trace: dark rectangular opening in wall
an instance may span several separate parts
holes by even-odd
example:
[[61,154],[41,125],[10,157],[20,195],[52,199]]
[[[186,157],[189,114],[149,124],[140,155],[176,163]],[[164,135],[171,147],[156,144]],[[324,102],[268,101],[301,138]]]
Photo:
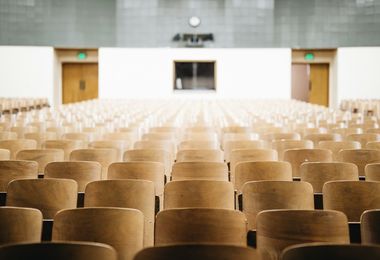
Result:
[[174,90],[216,90],[215,71],[215,61],[174,61],[174,78],[173,82]]

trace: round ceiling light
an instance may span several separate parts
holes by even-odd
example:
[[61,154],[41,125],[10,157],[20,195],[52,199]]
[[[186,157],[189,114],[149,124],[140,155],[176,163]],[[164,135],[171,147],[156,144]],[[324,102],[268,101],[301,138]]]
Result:
[[200,18],[196,16],[193,16],[189,18],[189,22],[188,20],[190,26],[194,28],[198,27],[201,23],[201,19]]

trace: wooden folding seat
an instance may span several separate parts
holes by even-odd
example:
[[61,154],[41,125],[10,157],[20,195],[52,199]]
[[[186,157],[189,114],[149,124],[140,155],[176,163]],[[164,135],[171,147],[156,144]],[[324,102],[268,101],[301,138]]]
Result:
[[10,150],[6,149],[0,149],[0,160],[10,160],[10,156],[11,156]]
[[346,162],[350,162],[355,164],[358,166],[359,174],[360,176],[364,176],[365,172],[364,173],[364,169],[367,164],[376,163],[380,163],[380,150],[364,149],[349,149],[345,150],[342,150],[338,153],[338,157],[339,161]]
[[191,150],[182,150],[178,151],[176,159],[177,162],[224,162],[224,155],[222,151],[220,150],[215,150],[197,149],[193,149]]
[[64,151],[64,160],[67,161],[70,159],[70,155],[73,150],[83,149],[85,146],[82,140],[71,140],[67,139],[65,140],[48,140],[43,143],[42,146],[43,149],[59,149]]
[[0,149],[6,149],[10,151],[10,159],[14,160],[15,158],[16,160],[16,154],[21,150],[31,149],[35,149],[37,148],[37,144],[35,140],[25,139],[18,139],[16,140],[0,140]]
[[21,139],[25,138],[25,133],[37,133],[38,131],[39,130],[35,127],[31,126],[14,126],[10,128],[11,133],[12,132],[14,132],[16,133],[18,138]]
[[165,175],[170,176],[171,169],[172,165],[172,158],[171,154],[167,151],[158,149],[138,149],[134,150],[129,150],[125,152],[123,158],[124,162],[142,161],[145,162],[149,161],[152,162],[158,162],[163,164],[165,168]]
[[54,221],[52,237],[52,241],[84,241],[105,243],[115,248],[118,254],[118,260],[131,260],[137,252],[143,248],[144,226],[144,217],[141,211],[135,209],[95,207],[93,208],[82,208],[66,210],[61,211],[55,216]]
[[380,181],[380,163],[370,163],[372,164],[367,164],[365,167],[365,180],[368,181]]
[[188,208],[186,209],[170,209],[161,211],[156,215],[155,238],[155,246],[159,246],[181,244],[209,244],[247,246],[247,235],[246,220],[244,214],[239,211],[223,209],[197,208]]
[[33,161],[25,161],[17,160],[19,161],[11,160],[6,161],[0,161],[0,192],[6,192],[7,187],[9,183],[13,180],[20,179],[38,179],[38,166],[37,162]]
[[140,210],[144,216],[144,246],[153,246],[154,242],[154,229],[155,207],[155,197],[154,182],[143,180],[103,180],[101,181],[95,181],[88,184],[86,188],[84,206],[87,207],[112,207],[131,208]]
[[78,149],[80,150],[75,150],[71,152],[70,157],[70,161],[93,161],[98,162],[101,164],[102,168],[102,179],[107,179],[107,171],[110,164],[117,161],[117,150],[113,149]]
[[328,130],[326,128],[322,127],[311,127],[309,128],[305,128],[300,131],[302,136],[306,136],[312,134],[323,134],[328,132]]
[[46,165],[44,174],[44,178],[71,179],[76,181],[78,185],[78,192],[84,192],[87,184],[93,181],[101,180],[101,165],[99,162],[91,161],[66,161],[64,162],[52,162]]
[[202,141],[193,140],[189,141],[183,141],[179,144],[178,149],[179,151],[183,150],[202,149],[220,149],[220,145],[216,142],[212,141]]
[[320,141],[318,147],[321,149],[327,149],[333,152],[333,159],[334,161],[338,161],[339,159],[338,154],[340,150],[349,149],[359,149],[362,147],[361,146],[360,142],[354,141]]
[[3,122],[0,122],[0,126],[3,132],[4,131],[9,131],[11,127],[11,122],[7,121]]
[[312,243],[300,245],[292,246],[285,249],[282,255],[282,260],[302,260],[306,259],[311,260],[318,260],[322,259],[331,260],[338,259],[351,260],[355,260],[359,259],[364,260],[375,260],[380,258],[380,246],[372,245],[348,244],[350,245],[344,244],[318,243]]
[[174,181],[166,184],[164,190],[164,209],[179,208],[211,208],[234,209],[234,192],[232,183],[224,181],[204,180],[186,180],[182,181]]
[[326,182],[338,180],[343,180],[358,181],[359,179],[358,169],[356,165],[352,163],[334,162],[304,162],[300,167],[300,172],[301,180],[310,183],[313,187],[315,193],[321,193],[323,186]]
[[16,260],[27,259],[50,260],[52,259],[57,260],[85,260],[89,259],[96,260],[117,260],[117,252],[110,246],[105,244],[89,242],[51,242],[49,243],[33,243],[13,244],[0,247],[0,259],[12,259]]
[[169,141],[176,142],[176,138],[177,139],[175,134],[170,132],[148,132],[150,133],[143,134],[141,139],[145,141]]
[[311,134],[304,136],[305,141],[306,140],[310,140],[312,141],[315,148],[320,148],[318,144],[322,141],[341,141],[342,139],[341,135],[332,133],[325,133],[323,134]]
[[107,178],[111,180],[112,179],[126,179],[145,180],[154,182],[156,196],[162,197],[164,188],[164,184],[165,168],[163,164],[159,162],[143,161],[134,161],[132,162],[127,162],[113,163],[109,166],[108,170],[108,174]]
[[347,218],[342,212],[326,210],[269,210],[260,212],[257,217],[257,248],[260,259],[280,259],[281,252],[287,247],[294,245],[315,242],[325,242],[349,244],[349,234]]
[[222,134],[231,133],[249,133],[253,131],[252,127],[246,126],[225,126],[227,127],[222,127],[221,130]]
[[222,147],[224,150],[226,142],[233,141],[242,141],[255,140],[259,140],[259,136],[258,134],[253,132],[248,132],[250,133],[227,133],[223,134],[222,139]]
[[357,128],[352,127],[348,128],[335,128],[330,130],[329,132],[337,134],[340,134],[344,139],[348,136],[352,134],[361,134],[363,133],[363,129],[361,128]]
[[357,141],[361,143],[361,147],[366,147],[366,144],[369,142],[380,141],[380,134],[370,133],[365,133],[361,134],[354,134],[347,136],[347,140],[350,141]]
[[25,160],[34,161],[38,163],[38,172],[40,173],[44,173],[45,168],[47,164],[51,162],[62,161],[64,160],[64,154],[63,150],[57,149],[31,149],[29,150],[22,150],[18,152],[16,156],[16,160]]
[[218,137],[216,133],[214,132],[204,132],[198,131],[200,132],[185,132],[182,141],[196,140],[201,141],[201,140],[206,141],[218,142]]
[[165,140],[147,140],[143,141],[139,141],[135,142],[134,147],[134,149],[151,149],[164,150],[171,154],[171,159],[173,162],[175,158],[176,150],[175,143],[171,141]]
[[118,160],[116,161],[122,161],[122,158],[124,153],[127,149],[127,146],[125,142],[121,140],[99,140],[101,141],[96,141],[89,143],[88,147],[91,148],[97,149],[101,149],[105,148],[106,149],[115,149],[117,152],[117,156]]
[[313,188],[309,183],[305,182],[281,181],[252,181],[244,184],[242,188],[243,212],[246,216],[248,223],[248,229],[256,229],[256,220],[257,214],[264,210],[281,209],[293,209],[314,210],[314,203]]
[[186,128],[185,131],[189,133],[215,133],[215,128],[211,126],[199,125],[197,126],[191,126]]
[[42,212],[44,219],[52,219],[59,210],[71,208],[75,208],[77,204],[77,184],[75,181],[66,179],[20,179],[11,181],[8,186],[7,191],[6,206],[29,207],[38,209]]
[[17,133],[8,131],[1,130],[3,131],[0,131],[0,140],[16,140],[17,138]]
[[31,139],[36,141],[37,143],[37,149],[41,149],[42,148],[42,144],[46,142],[48,140],[56,140],[57,138],[57,134],[53,132],[39,132],[37,133],[27,133],[24,135],[26,139]]
[[348,221],[353,222],[359,222],[361,214],[366,210],[373,209],[380,209],[380,182],[373,182],[365,181],[367,182],[357,181],[331,181],[326,183],[323,187],[323,203],[324,209],[338,210],[346,214]]
[[247,247],[238,246],[220,245],[213,245],[215,244],[205,245],[198,244],[196,245],[178,245],[160,246],[148,248],[142,250],[135,256],[134,260],[170,260],[187,259],[208,260],[212,259],[235,260],[252,260],[256,259],[256,255],[255,250]]
[[261,140],[234,140],[232,141],[226,141],[224,145],[224,153],[226,162],[230,162],[230,157],[231,153],[233,150],[244,149],[264,149],[267,147],[267,143],[265,141]]
[[255,181],[273,180],[274,181],[292,181],[292,169],[290,163],[286,162],[278,161],[258,161],[254,162],[242,162],[237,164],[235,168],[235,178],[234,187],[238,194],[240,193],[243,186],[246,182]]
[[360,222],[361,222],[360,228],[361,232],[361,240],[362,244],[375,244],[379,245],[380,243],[380,210],[378,209],[375,209],[371,210],[366,210],[361,216]]
[[232,182],[234,183],[235,181],[235,168],[238,163],[250,161],[277,161],[278,157],[277,151],[276,151],[272,149],[236,149],[238,150],[233,150],[230,155],[230,173],[231,173],[230,177]]
[[278,152],[278,156],[279,160],[283,160],[285,151],[291,149],[314,149],[313,142],[309,140],[278,140],[272,142],[272,149],[274,149]]
[[332,160],[332,153],[330,150],[324,149],[289,149],[284,152],[284,161],[288,161],[292,166],[292,171],[293,177],[300,177],[300,172],[299,172],[301,164],[305,162],[331,162]]
[[150,132],[155,133],[174,133],[176,135],[179,133],[180,129],[179,127],[169,126],[161,126],[159,127],[151,127],[149,130]]
[[76,140],[78,140],[82,142],[84,148],[86,148],[88,145],[88,143],[92,142],[94,138],[93,137],[91,133],[75,132],[71,132],[63,134],[61,139]]
[[219,162],[178,162],[173,165],[171,175],[173,181],[188,180],[211,180],[228,181],[228,169],[227,164]]
[[299,133],[293,132],[290,132],[286,133],[272,133],[264,134],[262,135],[262,139],[270,142],[274,141],[283,140],[301,140],[301,137]]
[[0,245],[12,243],[39,242],[41,241],[42,225],[42,214],[39,210],[30,208],[12,207],[0,207]]
[[366,129],[366,133],[371,133],[380,134],[380,128],[368,128],[370,129]]
[[380,150],[380,141],[375,141],[373,142],[368,142],[365,147],[367,149],[371,149]]
[[128,150],[131,146],[131,144],[133,144],[137,138],[137,135],[133,133],[125,132],[114,132],[112,133],[107,133],[103,134],[102,140],[119,140],[124,141],[126,147]]

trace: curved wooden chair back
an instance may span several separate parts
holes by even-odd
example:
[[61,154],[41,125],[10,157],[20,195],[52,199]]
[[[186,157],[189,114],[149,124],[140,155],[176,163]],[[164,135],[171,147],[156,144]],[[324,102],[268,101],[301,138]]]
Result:
[[41,149],[42,148],[42,144],[48,140],[56,140],[58,137],[56,133],[54,132],[40,132],[36,133],[27,133],[23,136],[27,139],[31,139],[36,141],[37,143],[37,149]]
[[241,141],[258,140],[259,138],[259,134],[252,132],[248,132],[250,133],[226,133],[222,135],[222,147],[224,151],[225,149],[226,143],[232,141]]
[[87,184],[93,181],[101,180],[101,167],[100,163],[91,161],[66,161],[64,162],[52,162],[46,165],[45,169],[44,178],[70,179],[75,180],[78,185],[78,192],[84,192]]
[[362,214],[365,210],[376,209],[380,208],[380,182],[376,182],[348,181],[332,181],[326,183],[323,187],[323,203],[324,209],[338,210],[345,213],[347,217],[349,222],[359,222]]
[[352,134],[347,136],[347,140],[350,141],[357,141],[361,143],[361,147],[366,147],[366,144],[369,142],[380,141],[380,134],[376,133],[365,133],[361,134]]
[[70,157],[70,161],[93,161],[98,162],[101,164],[102,168],[102,179],[107,179],[107,171],[110,164],[117,161],[117,150],[113,149],[78,149],[80,150],[75,150],[71,152]]
[[0,131],[0,140],[16,140],[17,138],[17,133],[9,131]]
[[169,152],[165,151],[166,150],[154,149],[139,149],[135,150],[129,150],[125,152],[123,158],[124,162],[132,162],[137,161],[148,162],[146,161],[154,162],[158,162],[163,164],[165,168],[165,175],[170,176],[170,174],[172,163],[172,158]]
[[11,154],[10,150],[6,149],[0,149],[0,160],[10,160]]
[[145,141],[171,141],[176,142],[176,137],[175,133],[169,132],[150,132],[143,135],[141,139]]
[[42,226],[42,214],[39,210],[30,208],[12,207],[0,207],[0,231],[0,245],[12,243],[33,242],[41,242]]
[[265,140],[270,142],[274,141],[283,140],[301,140],[301,137],[299,133],[293,132],[290,132],[286,133],[271,133],[265,134],[261,137]]
[[230,160],[231,158],[230,165],[230,173],[231,180],[234,184],[235,180],[235,169],[237,164],[242,162],[255,161],[277,161],[278,157],[277,151],[272,149],[241,149],[237,150],[233,150],[230,155]]
[[267,180],[280,181],[292,181],[292,169],[290,163],[281,161],[258,161],[254,162],[242,162],[237,164],[235,168],[235,178],[234,187],[238,194],[240,193],[243,186],[246,182],[253,181],[263,181]]
[[232,184],[229,182],[224,181],[202,180],[185,180],[183,181],[173,181],[166,184],[164,190],[164,209],[181,208],[209,208],[234,209],[234,192]]
[[319,142],[324,141],[341,141],[342,139],[341,135],[334,133],[325,133],[321,134],[310,134],[305,136],[304,139],[312,141],[315,148],[320,148],[319,146]]
[[370,163],[372,164],[367,164],[365,167],[365,180],[368,181],[380,181],[380,163]]
[[339,161],[346,162],[348,162],[356,164],[358,168],[360,177],[365,175],[365,167],[367,164],[376,163],[380,163],[380,150],[362,149],[350,149],[348,150],[341,150],[338,154]]
[[352,134],[359,134],[363,133],[363,129],[362,128],[354,127],[350,127],[346,128],[334,128],[329,131],[332,133],[340,134],[343,138],[344,139],[346,139],[346,137]]
[[138,141],[134,143],[134,149],[141,149],[139,150],[152,149],[163,150],[167,151],[170,155],[171,156],[171,160],[174,161],[175,156],[176,152],[176,148],[174,142],[166,140],[146,140],[142,141]]
[[369,142],[367,143],[365,148],[367,149],[371,149],[380,150],[380,141],[376,141],[372,142]]
[[258,213],[257,220],[257,250],[262,259],[280,259],[281,252],[287,247],[292,245],[315,242],[349,243],[349,234],[347,218],[343,212],[323,210],[269,210]]
[[289,149],[284,152],[284,161],[288,161],[292,166],[292,171],[293,177],[300,177],[300,167],[302,163],[307,162],[331,162],[332,160],[332,153],[330,150],[324,149]]
[[11,160],[7,161],[0,161],[0,192],[6,192],[8,184],[13,180],[20,179],[38,179],[38,166],[37,162],[33,161]]
[[361,146],[360,142],[354,141],[320,141],[318,147],[322,149],[327,149],[333,152],[333,159],[334,161],[338,161],[339,159],[338,154],[340,150],[347,149],[359,149],[362,147]]
[[173,165],[171,175],[173,181],[188,180],[211,180],[228,181],[228,169],[227,164],[219,162],[178,162]]
[[82,141],[84,149],[85,148],[87,148],[88,143],[92,141],[93,141],[93,135],[92,133],[76,132],[69,132],[71,133],[67,133],[63,134],[61,139],[76,140]]
[[207,141],[218,142],[218,138],[217,134],[213,131],[196,131],[188,132],[188,131],[184,133],[183,140],[181,141],[197,140],[202,141],[200,140]]
[[212,259],[235,260],[249,260],[256,259],[256,255],[254,250],[250,248],[246,247],[237,246],[221,245],[216,245],[212,244],[208,245],[183,245],[161,246],[153,247],[144,249],[135,256],[134,260],[168,260],[187,259],[208,260]]
[[47,149],[60,149],[64,151],[64,160],[66,161],[70,160],[70,155],[73,150],[82,149],[84,148],[84,144],[83,141],[79,140],[72,140],[66,139],[68,140],[49,140],[45,141],[42,145],[42,148]]
[[127,149],[127,145],[124,141],[120,140],[103,140],[99,141],[96,141],[89,143],[88,147],[90,148],[99,149],[115,149],[117,152],[117,161],[122,161],[122,158],[124,153]]
[[279,160],[283,160],[285,151],[291,149],[314,149],[313,142],[309,140],[278,140],[272,142],[272,148],[274,149],[278,152],[278,156]]
[[115,248],[118,254],[118,260],[131,260],[137,252],[143,248],[143,244],[144,216],[140,211],[135,209],[94,207],[96,208],[81,208],[61,211],[55,216],[54,221],[52,237],[52,241],[85,241],[105,243]]
[[5,149],[10,151],[10,158],[11,160],[15,160],[16,158],[16,154],[21,150],[32,149],[36,149],[37,147],[37,143],[35,140],[27,139],[19,139],[15,140],[1,140],[0,143],[0,149]]
[[39,209],[42,213],[44,219],[52,219],[59,210],[72,208],[76,208],[77,204],[77,184],[75,181],[66,179],[24,179],[20,180],[15,180],[10,182],[7,189],[6,206],[27,207]]
[[111,246],[99,243],[83,242],[52,242],[48,243],[41,243],[19,244],[14,244],[0,247],[0,259],[27,259],[50,260],[52,259],[57,260],[64,260],[68,259],[73,260],[85,260],[89,259],[96,260],[117,260],[117,253]]
[[314,199],[312,186],[306,182],[280,181],[252,181],[244,184],[242,189],[243,201],[243,211],[247,217],[248,225],[248,229],[256,229],[256,220],[257,214],[264,210],[279,209],[293,209],[314,210]]
[[194,149],[192,150],[182,150],[178,151],[176,159],[177,162],[224,162],[224,155],[222,151],[220,150],[207,150],[203,149],[197,150],[199,149]]
[[16,160],[25,160],[34,161],[38,163],[38,172],[40,173],[44,173],[45,168],[48,163],[53,162],[60,161],[64,161],[64,154],[63,150],[55,149],[33,149],[29,150],[20,150],[16,155]]
[[10,131],[16,133],[18,138],[20,139],[22,138],[26,139],[25,137],[25,133],[34,133],[38,132],[38,128],[31,126],[14,126],[10,128]]
[[231,160],[231,153],[233,150],[244,149],[265,149],[266,147],[266,142],[262,140],[236,140],[232,141],[226,141],[224,145],[224,153],[226,162],[230,162]]
[[380,243],[380,210],[378,209],[374,209],[372,210],[368,210],[363,213],[360,220],[361,224],[360,226],[361,234],[361,243],[364,244],[375,244],[379,245]]
[[324,184],[329,181],[342,180],[358,181],[359,179],[358,169],[356,165],[352,163],[334,162],[306,162],[301,165],[300,168],[301,181],[309,182],[313,187],[315,193],[321,193]]
[[139,210],[144,214],[144,246],[153,246],[154,242],[154,229],[155,207],[155,194],[153,182],[144,180],[103,180],[101,181],[96,181],[88,184],[86,188],[84,206],[87,207],[112,207],[131,208]]
[[203,149],[208,149],[213,150],[220,149],[220,145],[217,142],[213,141],[201,141],[194,140],[190,141],[183,141],[179,144],[178,149],[179,151],[184,150]]
[[121,132],[116,132],[112,133],[105,133],[102,138],[104,140],[120,140],[125,142],[126,146],[128,149],[130,148],[132,143],[134,143],[137,137],[135,133]]
[[318,260],[323,259],[330,260],[337,259],[354,260],[358,259],[365,260],[374,260],[380,258],[380,246],[372,245],[348,244],[350,245],[340,244],[316,243],[306,244],[297,246],[293,246],[285,249],[282,255],[282,260],[301,260],[305,259],[312,260]]
[[246,225],[246,220],[244,214],[240,211],[221,209],[199,208],[192,208],[190,209],[174,209],[164,210],[158,213],[156,217],[155,238],[155,246],[171,245],[178,244],[207,244],[211,243],[214,244],[227,245],[246,246],[247,242],[246,236],[247,232]]

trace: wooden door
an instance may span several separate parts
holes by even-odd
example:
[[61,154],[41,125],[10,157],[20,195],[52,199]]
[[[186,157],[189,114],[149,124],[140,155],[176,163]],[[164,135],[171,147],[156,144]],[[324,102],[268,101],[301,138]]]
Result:
[[293,63],[292,66],[292,75],[291,98],[293,99],[302,101],[307,102],[309,101],[309,79],[310,69],[309,64],[298,64]]
[[94,99],[98,98],[98,63],[64,63],[62,66],[62,103],[64,104],[83,101],[85,100]]
[[329,102],[329,64],[310,64],[310,83],[309,102],[315,104],[326,106],[328,106]]

